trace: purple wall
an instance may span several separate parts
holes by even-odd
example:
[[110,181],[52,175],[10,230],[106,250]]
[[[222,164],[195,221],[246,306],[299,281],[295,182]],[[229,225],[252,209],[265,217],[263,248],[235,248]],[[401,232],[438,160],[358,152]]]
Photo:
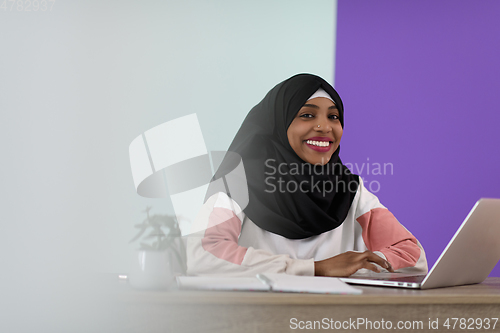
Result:
[[[450,0],[433,1],[367,0],[339,0],[336,57],[336,87],[343,99],[346,113],[341,155],[344,162],[358,163],[358,167],[364,166],[362,175],[380,199],[419,240],[425,249],[431,267],[475,202],[481,197],[500,197],[500,20],[500,1]],[[385,175],[378,175],[375,163],[393,163],[393,174],[387,167]],[[500,276],[500,266],[498,264],[490,276]],[[368,174],[366,169],[367,163],[371,167]]]

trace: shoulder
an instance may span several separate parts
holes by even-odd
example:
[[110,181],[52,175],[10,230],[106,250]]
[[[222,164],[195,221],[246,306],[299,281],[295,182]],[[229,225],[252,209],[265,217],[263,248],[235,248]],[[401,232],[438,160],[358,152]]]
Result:
[[240,223],[245,219],[245,215],[241,209],[239,204],[223,192],[217,192],[208,198],[199,210],[197,215],[192,224],[190,229],[190,233],[204,232],[209,226],[213,226],[225,221],[235,216],[239,219]]
[[225,209],[229,210],[233,212],[243,221],[244,214],[239,204],[224,192],[217,192],[208,198],[202,208],[202,210],[209,210],[211,211],[217,208],[220,209]]
[[361,177],[359,177],[359,184],[357,192],[351,208],[355,209],[355,218],[357,218],[372,210],[376,208],[381,208],[386,209],[386,207],[381,204],[377,196],[369,191],[364,185],[364,183]]

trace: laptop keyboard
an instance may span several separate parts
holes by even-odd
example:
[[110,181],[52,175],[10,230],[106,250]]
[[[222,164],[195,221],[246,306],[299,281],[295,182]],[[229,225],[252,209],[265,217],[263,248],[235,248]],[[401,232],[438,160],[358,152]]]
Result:
[[387,279],[385,279],[391,281],[404,282],[419,283],[423,281],[425,277],[425,275],[418,275],[420,276],[416,276],[398,277],[400,278],[396,277]]

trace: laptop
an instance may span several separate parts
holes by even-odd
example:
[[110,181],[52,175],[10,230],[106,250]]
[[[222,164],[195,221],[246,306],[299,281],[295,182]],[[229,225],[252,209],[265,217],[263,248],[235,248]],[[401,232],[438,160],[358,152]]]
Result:
[[395,287],[419,289],[428,289],[480,283],[484,281],[500,259],[500,199],[481,198],[474,206],[427,275],[409,275],[394,273],[376,273],[371,271],[365,274],[354,274],[347,278],[341,278],[343,282],[354,284]]

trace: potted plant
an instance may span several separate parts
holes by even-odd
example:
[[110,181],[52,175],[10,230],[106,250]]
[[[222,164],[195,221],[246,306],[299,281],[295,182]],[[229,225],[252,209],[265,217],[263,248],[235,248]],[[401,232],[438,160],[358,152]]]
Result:
[[151,207],[147,207],[145,211],[146,217],[142,223],[134,225],[140,230],[129,242],[140,240],[140,247],[134,254],[129,275],[129,282],[132,286],[140,288],[157,289],[168,288],[174,281],[175,276],[182,275],[185,271],[185,264],[184,255],[185,251],[184,244],[181,237],[181,233],[175,216],[168,215],[150,214]]

